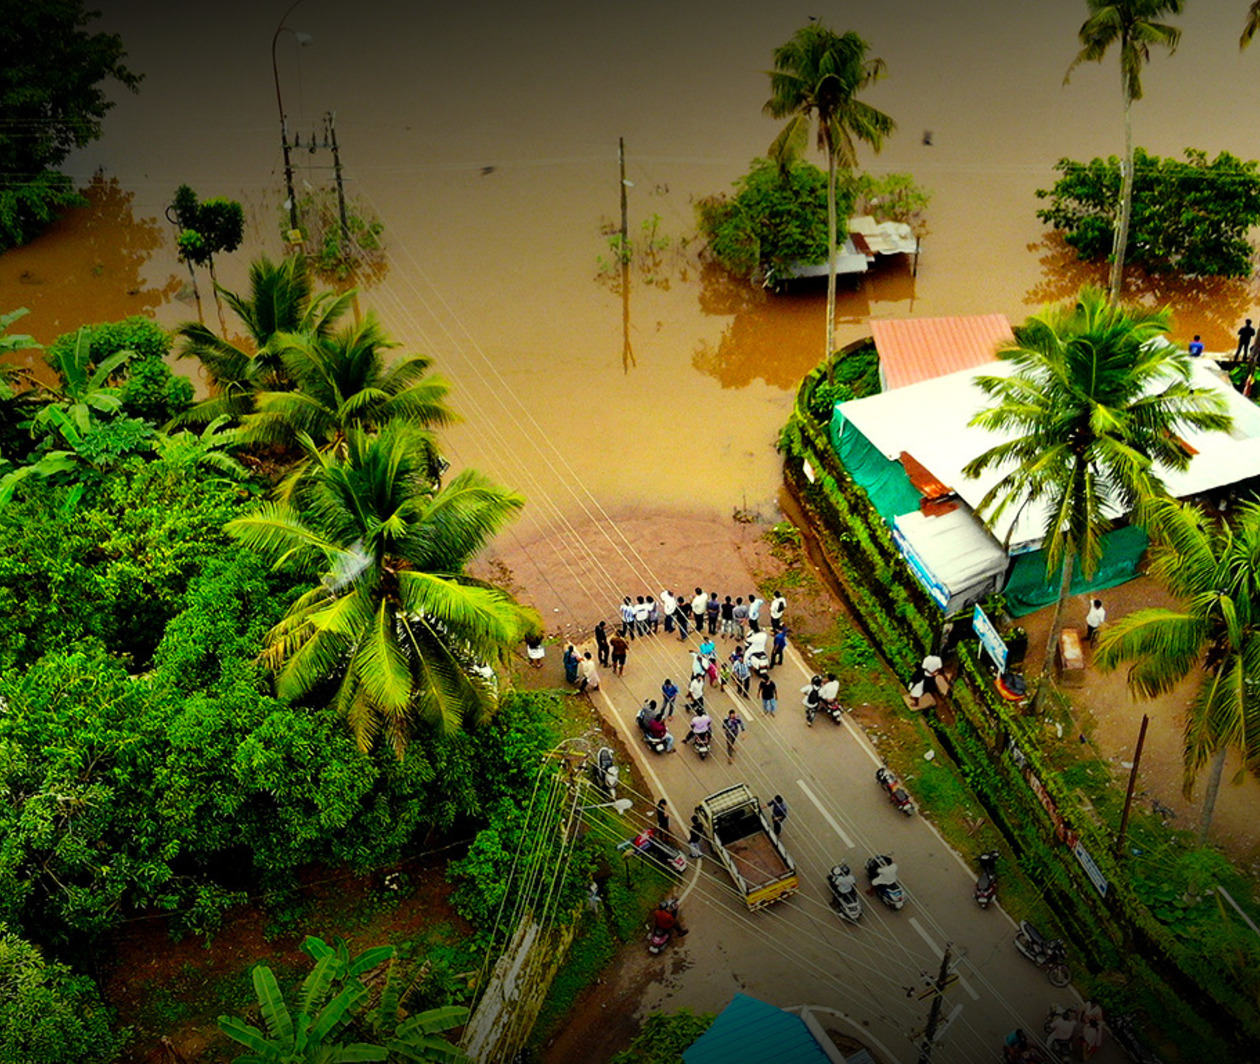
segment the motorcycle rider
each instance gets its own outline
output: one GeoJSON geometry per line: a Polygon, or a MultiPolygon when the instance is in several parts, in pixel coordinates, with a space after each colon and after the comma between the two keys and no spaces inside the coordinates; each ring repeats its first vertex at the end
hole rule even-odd
{"type": "Polygon", "coordinates": [[[683,925],[677,901],[673,899],[666,899],[660,903],[652,913],[652,922],[655,929],[681,937],[685,936],[690,931],[683,925]]]}
{"type": "Polygon", "coordinates": [[[658,713],[649,720],[646,729],[648,736],[655,740],[663,740],[665,753],[674,753],[674,737],[669,732],[663,718],[663,713],[658,713]]]}
{"type": "Polygon", "coordinates": [[[819,698],[825,707],[838,702],[839,684],[837,677],[832,672],[827,674],[826,682],[821,684],[818,692],[819,698]]]}
{"type": "Polygon", "coordinates": [[[807,713],[807,721],[812,726],[814,715],[821,701],[820,691],[822,684],[821,676],[814,675],[809,684],[801,688],[807,713]]]}
{"type": "Polygon", "coordinates": [[[690,742],[699,736],[703,736],[707,740],[711,731],[711,720],[701,703],[700,711],[691,719],[689,735],[684,739],[684,743],[690,742]]]}
{"type": "Polygon", "coordinates": [[[1026,1059],[1030,1049],[1025,1032],[1021,1029],[1016,1029],[1008,1034],[1004,1041],[1004,1060],[1010,1064],[1020,1064],[1026,1059]]]}

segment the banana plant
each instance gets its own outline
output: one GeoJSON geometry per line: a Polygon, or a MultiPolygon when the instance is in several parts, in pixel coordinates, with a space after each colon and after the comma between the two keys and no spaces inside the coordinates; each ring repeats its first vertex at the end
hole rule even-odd
{"type": "Polygon", "coordinates": [[[64,413],[82,435],[87,435],[97,414],[116,414],[122,405],[121,388],[109,386],[109,381],[135,353],[129,350],[117,351],[94,366],[91,360],[90,331],[80,327],[74,345],[50,359],[49,363],[58,373],[61,383],[59,388],[42,386],[48,400],[32,419],[29,426],[32,437],[43,435],[56,426],[54,411],[64,413]]]}

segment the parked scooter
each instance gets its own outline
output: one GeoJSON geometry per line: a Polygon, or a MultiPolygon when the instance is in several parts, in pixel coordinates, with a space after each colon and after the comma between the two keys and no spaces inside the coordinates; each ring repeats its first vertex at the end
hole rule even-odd
{"type": "Polygon", "coordinates": [[[868,878],[878,898],[886,905],[895,911],[901,909],[905,903],[905,895],[904,890],[898,880],[898,867],[889,855],[875,855],[868,859],[865,866],[868,878]]]}
{"type": "Polygon", "coordinates": [[[610,800],[616,798],[616,787],[619,780],[619,769],[614,760],[613,751],[608,747],[601,747],[597,752],[594,760],[591,765],[591,771],[593,782],[607,795],[610,800]]]}
{"type": "Polygon", "coordinates": [[[995,899],[998,881],[997,864],[998,854],[995,850],[980,854],[977,860],[980,867],[980,872],[974,888],[974,896],[977,903],[981,908],[987,908],[991,902],[995,899]]]}
{"type": "Polygon", "coordinates": [[[823,681],[820,676],[815,675],[811,680],[809,685],[801,688],[807,723],[811,727],[821,703],[820,689],[823,681]]]}
{"type": "Polygon", "coordinates": [[[862,912],[862,905],[857,888],[857,882],[846,862],[833,866],[828,876],[828,884],[832,897],[833,905],[843,918],[856,923],[862,912]]]}
{"type": "Polygon", "coordinates": [[[1016,948],[1028,959],[1044,970],[1050,982],[1057,987],[1067,986],[1072,978],[1066,962],[1066,947],[1061,939],[1049,939],[1027,920],[1022,920],[1015,938],[1016,948]]]}
{"type": "Polygon", "coordinates": [[[884,790],[893,806],[907,816],[913,815],[915,807],[908,794],[901,785],[895,774],[886,767],[880,767],[875,774],[875,778],[884,790]]]}

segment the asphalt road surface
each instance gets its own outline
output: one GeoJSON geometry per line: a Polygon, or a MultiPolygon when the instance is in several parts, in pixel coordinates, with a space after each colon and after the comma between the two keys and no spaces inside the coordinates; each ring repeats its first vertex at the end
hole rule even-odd
{"type": "MultiPolygon", "coordinates": [[[[781,839],[798,866],[800,893],[758,913],[749,913],[723,867],[708,854],[689,868],[677,891],[692,934],[668,947],[683,956],[644,996],[643,1010],[686,1007],[717,1012],[740,990],[784,1008],[809,1007],[823,1024],[846,1031],[876,1050],[885,1061],[915,1064],[931,1001],[922,995],[937,974],[946,942],[952,946],[958,978],[946,992],[940,1011],[944,1024],[930,1059],[948,1064],[1000,1061],[1002,1040],[1016,1026],[1039,1036],[1050,1003],[1080,1004],[1073,988],[1058,989],[1013,947],[1015,924],[998,905],[982,911],[973,900],[974,873],[922,816],[907,817],[893,807],[873,776],[882,759],[864,734],[847,716],[839,726],[822,714],[808,727],[799,692],[810,676],[794,649],[773,673],[780,692],[777,715],[763,715],[754,680],[748,701],[728,689],[705,688],[715,734],[709,758],[703,762],[683,740],[690,720],[683,703],[695,638],[684,644],[664,631],[633,643],[624,679],[603,668],[595,703],[620,733],[653,789],[649,796],[618,791],[636,802],[628,818],[635,830],[653,822],[652,806],[661,795],[667,798],[673,831],[683,849],[692,810],[704,796],[734,783],[747,782],[766,807],[777,792],[790,806],[781,839]],[[826,876],[832,865],[846,860],[864,888],[866,858],[884,852],[896,859],[908,898],[904,909],[893,913],[871,895],[863,894],[864,913],[856,926],[845,921],[830,907],[826,876]],[[658,756],[643,746],[634,718],[644,698],[658,698],[665,675],[682,689],[671,725],[677,752],[658,756]],[[719,720],[735,707],[747,727],[728,763],[719,720]]],[[[1094,1061],[1108,1062],[1128,1059],[1109,1037],[1094,1061]]],[[[728,655],[734,643],[718,639],[718,654],[728,655]]]]}

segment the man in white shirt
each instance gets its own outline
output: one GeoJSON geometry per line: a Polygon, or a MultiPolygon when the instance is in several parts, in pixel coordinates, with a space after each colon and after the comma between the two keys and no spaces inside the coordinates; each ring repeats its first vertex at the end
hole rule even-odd
{"type": "Polygon", "coordinates": [[[635,613],[634,606],[630,597],[626,595],[619,609],[622,624],[620,634],[631,639],[635,639],[635,613]]]}
{"type": "Polygon", "coordinates": [[[698,633],[702,631],[705,622],[708,599],[708,595],[698,586],[695,590],[695,596],[691,603],[695,631],[698,633]]]}
{"type": "Polygon", "coordinates": [[[635,629],[639,635],[646,635],[648,631],[648,621],[650,614],[650,608],[644,596],[638,596],[637,602],[634,606],[634,615],[635,629]]]}
{"type": "Polygon", "coordinates": [[[664,622],[664,630],[668,633],[673,631],[674,621],[674,615],[676,607],[676,600],[670,591],[666,590],[662,590],[660,597],[660,607],[664,622]]]}
{"type": "Polygon", "coordinates": [[[750,597],[748,612],[748,619],[750,630],[755,633],[760,631],[760,616],[763,600],[754,592],[750,597]]]}
{"type": "Polygon", "coordinates": [[[779,631],[783,624],[783,618],[786,608],[786,600],[781,591],[776,590],[770,605],[770,616],[772,631],[775,632],[779,631]]]}
{"type": "Polygon", "coordinates": [[[1086,617],[1087,641],[1092,645],[1096,642],[1097,632],[1106,619],[1106,612],[1101,599],[1094,598],[1091,603],[1091,607],[1086,617]]]}

